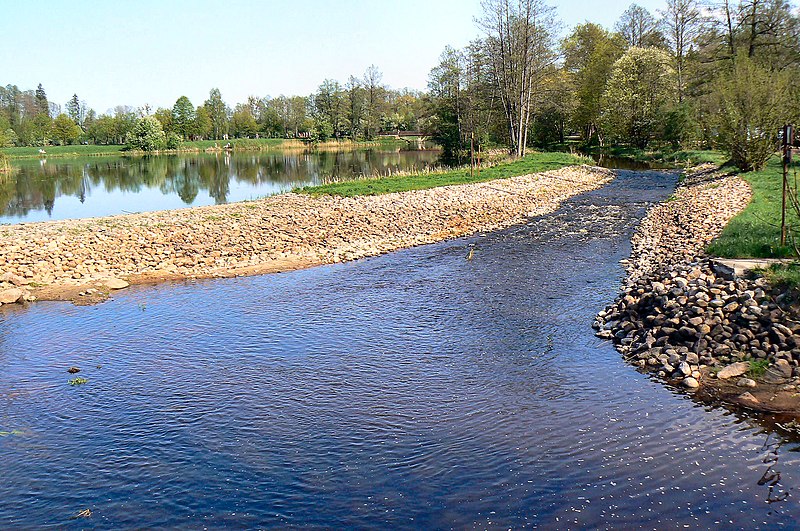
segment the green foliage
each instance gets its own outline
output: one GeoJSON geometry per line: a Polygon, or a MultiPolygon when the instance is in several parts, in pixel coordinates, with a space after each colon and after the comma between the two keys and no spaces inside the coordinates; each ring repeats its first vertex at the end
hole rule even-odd
{"type": "Polygon", "coordinates": [[[81,128],[69,117],[65,114],[61,114],[54,119],[51,128],[53,138],[54,138],[62,145],[67,145],[73,143],[82,133],[81,128]]]}
{"type": "Polygon", "coordinates": [[[166,149],[170,149],[174,150],[179,148],[181,144],[181,138],[175,132],[171,132],[166,135],[166,140],[165,145],[166,149]]]}
{"type": "Polygon", "coordinates": [[[239,108],[233,114],[231,120],[231,131],[233,135],[238,138],[246,138],[255,135],[258,130],[258,126],[255,119],[249,109],[245,108],[239,108]]]}
{"type": "Polygon", "coordinates": [[[659,48],[629,48],[614,64],[607,87],[602,99],[602,116],[603,128],[610,139],[644,148],[658,135],[667,110],[675,99],[674,73],[669,55],[659,48]]]}
{"type": "Polygon", "coordinates": [[[86,384],[89,380],[87,378],[81,377],[77,377],[72,379],[68,380],[69,385],[73,386],[77,386],[86,384]]]}
{"type": "Polygon", "coordinates": [[[780,141],[779,133],[783,125],[790,122],[796,115],[792,107],[791,80],[788,72],[773,70],[759,64],[744,53],[739,53],[734,59],[732,69],[720,77],[714,85],[714,98],[718,107],[716,124],[719,130],[718,143],[721,149],[729,154],[734,164],[743,171],[761,170],[767,161],[778,149],[780,141]]]}
{"type": "Polygon", "coordinates": [[[586,23],[576,27],[562,45],[565,61],[564,68],[568,72],[575,96],[576,105],[572,115],[572,126],[581,133],[582,139],[587,144],[591,143],[599,132],[602,96],[604,92],[614,64],[624,52],[626,45],[621,36],[612,33],[597,24],[586,23]]]}
{"type": "Polygon", "coordinates": [[[769,360],[765,359],[750,359],[749,361],[750,367],[747,373],[751,378],[757,378],[765,374],[770,364],[769,360]]]}
{"type": "Polygon", "coordinates": [[[174,105],[172,111],[172,119],[174,131],[185,139],[190,138],[193,132],[195,116],[195,108],[189,99],[185,96],[181,96],[174,105]]]}
{"type": "MultiPolygon", "coordinates": [[[[780,246],[780,232],[782,189],[782,162],[776,157],[769,161],[762,171],[746,173],[741,175],[749,184],[753,193],[753,197],[749,205],[727,225],[721,234],[707,249],[709,254],[729,258],[780,258],[794,255],[793,248],[780,246]]],[[[789,209],[787,213],[787,223],[793,227],[800,228],[800,219],[789,209]]],[[[793,172],[800,168],[796,163],[792,168],[793,172]]]]}
{"type": "Polygon", "coordinates": [[[5,131],[0,131],[0,148],[12,147],[16,145],[18,141],[18,137],[15,131],[8,127],[5,131]]]}
{"type": "Polygon", "coordinates": [[[471,176],[469,168],[465,168],[431,173],[397,176],[374,179],[368,179],[302,188],[297,191],[313,195],[335,195],[345,197],[368,195],[377,195],[396,192],[427,189],[442,186],[480,182],[546,171],[584,163],[584,159],[565,153],[551,153],[537,152],[516,160],[483,169],[471,176]]]}
{"type": "Polygon", "coordinates": [[[688,104],[684,103],[676,106],[666,112],[664,118],[662,139],[669,144],[676,150],[683,146],[689,145],[695,142],[700,136],[699,126],[695,120],[694,115],[688,104]]]}
{"type": "Polygon", "coordinates": [[[132,150],[137,150],[149,152],[165,148],[166,142],[166,137],[159,121],[155,117],[147,116],[138,121],[136,125],[126,138],[126,148],[132,150]]]}

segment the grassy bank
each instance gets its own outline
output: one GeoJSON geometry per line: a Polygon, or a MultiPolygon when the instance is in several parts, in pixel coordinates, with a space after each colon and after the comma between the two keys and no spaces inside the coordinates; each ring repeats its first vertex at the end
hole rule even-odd
{"type": "Polygon", "coordinates": [[[536,152],[521,159],[502,163],[482,170],[471,175],[468,167],[457,169],[415,174],[403,174],[395,176],[357,180],[303,188],[296,191],[312,195],[336,195],[346,197],[383,194],[406,191],[427,189],[442,186],[473,183],[530,174],[590,162],[584,158],[561,152],[536,152]]]}
{"type": "MultiPolygon", "coordinates": [[[[301,140],[267,138],[259,139],[207,140],[200,141],[182,142],[177,149],[159,151],[160,154],[171,154],[185,152],[199,152],[208,150],[221,149],[228,144],[236,151],[263,151],[287,149],[353,149],[373,147],[402,147],[408,144],[403,140],[390,139],[384,138],[369,142],[358,142],[347,140],[310,143],[301,140]]],[[[36,158],[44,156],[48,158],[57,158],[114,155],[121,155],[138,152],[125,151],[124,146],[116,145],[69,145],[65,146],[27,147],[0,148],[0,153],[5,155],[12,159],[36,158]],[[41,155],[39,149],[44,149],[47,154],[41,155]]]]}
{"type": "MultiPolygon", "coordinates": [[[[750,184],[754,196],[748,207],[731,221],[717,240],[710,245],[708,251],[712,255],[730,258],[782,258],[794,256],[794,249],[790,246],[780,246],[780,237],[782,186],[782,164],[779,157],[773,157],[763,171],[740,174],[750,184]]],[[[790,207],[787,211],[787,223],[800,237],[800,220],[790,207]]],[[[794,164],[791,170],[790,181],[794,183],[794,174],[800,168],[800,164],[794,164]]]]}

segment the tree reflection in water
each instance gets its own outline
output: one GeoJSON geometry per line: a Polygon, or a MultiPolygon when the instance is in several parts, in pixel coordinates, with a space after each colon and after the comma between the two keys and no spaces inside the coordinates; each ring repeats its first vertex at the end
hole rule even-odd
{"type": "Polygon", "coordinates": [[[420,170],[437,164],[439,151],[405,151],[353,150],[349,151],[304,151],[163,155],[143,157],[87,157],[68,159],[23,160],[15,163],[17,170],[0,180],[0,222],[10,223],[76,217],[89,217],[108,214],[110,209],[117,208],[114,212],[150,210],[208,204],[220,204],[265,196],[289,190],[295,187],[407,170],[420,170]],[[76,198],[80,207],[64,213],[58,211],[59,198],[76,198]],[[154,202],[153,190],[163,197],[154,202]],[[109,205],[109,201],[120,203],[124,197],[124,204],[109,205]]]}

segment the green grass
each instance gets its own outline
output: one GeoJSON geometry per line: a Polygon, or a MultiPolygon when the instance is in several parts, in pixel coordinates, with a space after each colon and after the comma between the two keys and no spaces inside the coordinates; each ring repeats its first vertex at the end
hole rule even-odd
{"type": "MultiPolygon", "coordinates": [[[[710,255],[730,258],[782,258],[794,256],[794,248],[780,245],[780,235],[782,188],[782,164],[780,158],[774,156],[763,171],[740,174],[751,186],[753,193],[752,201],[744,211],[731,220],[720,236],[707,248],[710,255]]],[[[800,220],[790,207],[787,211],[787,223],[796,231],[800,231],[800,220]]],[[[794,164],[790,173],[790,181],[794,182],[794,173],[800,168],[799,164],[794,164]]]]}
{"type": "Polygon", "coordinates": [[[765,374],[770,364],[769,360],[765,359],[751,359],[747,361],[749,361],[750,367],[746,374],[752,378],[756,378],[761,376],[765,374]]]}
{"type": "Polygon", "coordinates": [[[774,286],[785,287],[791,288],[800,286],[800,262],[792,262],[784,264],[774,264],[762,272],[767,281],[774,286]]]}
{"type": "Polygon", "coordinates": [[[10,170],[9,156],[4,153],[0,152],[0,173],[6,172],[10,170]]]}
{"type": "Polygon", "coordinates": [[[335,195],[345,197],[375,195],[414,190],[420,190],[443,186],[481,182],[540,172],[578,164],[587,163],[586,159],[561,152],[537,152],[520,159],[483,169],[471,177],[469,167],[440,172],[395,176],[372,179],[366,179],[302,188],[294,191],[313,195],[335,195]]]}

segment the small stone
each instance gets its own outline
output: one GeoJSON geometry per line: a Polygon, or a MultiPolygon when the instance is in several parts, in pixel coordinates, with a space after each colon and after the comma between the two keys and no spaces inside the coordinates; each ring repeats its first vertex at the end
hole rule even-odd
{"type": "Polygon", "coordinates": [[[757,385],[755,381],[749,378],[742,378],[737,382],[737,386],[742,387],[754,388],[757,385]]]}
{"type": "Polygon", "coordinates": [[[717,377],[720,379],[726,379],[738,376],[740,376],[745,373],[751,368],[749,362],[738,362],[727,366],[718,372],[717,377]]]}
{"type": "Polygon", "coordinates": [[[689,364],[684,361],[679,364],[678,369],[684,376],[688,376],[691,375],[692,371],[689,364]]]}
{"type": "Polygon", "coordinates": [[[68,373],[73,374],[80,372],[80,369],[76,367],[70,367],[67,371],[68,373]]]}
{"type": "Polygon", "coordinates": [[[698,381],[698,380],[693,377],[689,376],[682,381],[683,386],[691,389],[698,388],[700,385],[698,381]]]}
{"type": "Polygon", "coordinates": [[[745,392],[737,397],[737,402],[744,406],[755,407],[760,404],[759,400],[749,392],[745,392]]]}
{"type": "Polygon", "coordinates": [[[103,284],[108,288],[112,290],[116,290],[123,289],[129,287],[129,283],[123,280],[115,278],[103,280],[103,284]]]}

